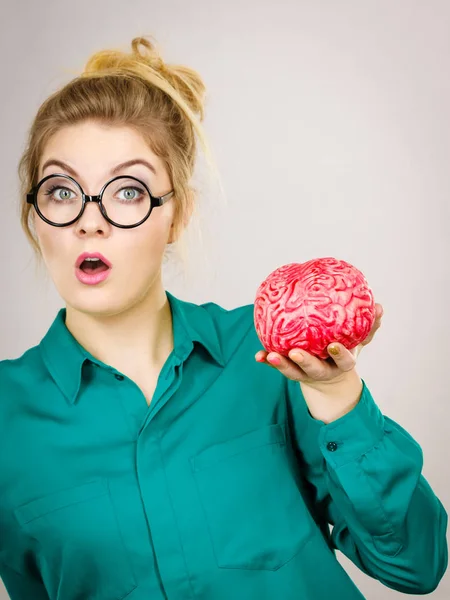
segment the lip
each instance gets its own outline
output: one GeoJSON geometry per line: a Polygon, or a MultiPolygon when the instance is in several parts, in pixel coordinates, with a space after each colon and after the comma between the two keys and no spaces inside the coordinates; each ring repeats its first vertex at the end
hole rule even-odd
{"type": "Polygon", "coordinates": [[[111,271],[112,265],[101,253],[93,252],[95,253],[89,253],[85,252],[80,255],[77,260],[75,264],[75,274],[78,280],[82,283],[89,285],[94,285],[99,283],[105,280],[109,275],[111,271]],[[82,271],[80,267],[82,263],[86,258],[98,258],[102,260],[108,268],[105,270],[98,273],[86,273],[82,271]]]}
{"type": "Polygon", "coordinates": [[[96,252],[91,253],[87,252],[84,252],[78,257],[76,261],[75,266],[78,270],[82,262],[87,258],[98,258],[104,262],[108,268],[112,268],[112,264],[100,253],[96,252]]]}

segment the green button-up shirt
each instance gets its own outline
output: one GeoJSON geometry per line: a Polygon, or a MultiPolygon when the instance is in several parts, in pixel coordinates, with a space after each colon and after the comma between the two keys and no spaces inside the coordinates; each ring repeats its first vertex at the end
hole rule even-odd
{"type": "Polygon", "coordinates": [[[255,353],[262,348],[253,325],[253,304],[228,310],[214,303],[199,305],[179,300],[166,291],[173,315],[174,349],[162,369],[150,407],[138,385],[111,366],[98,360],[80,345],[65,326],[65,309],[61,309],[42,341],[18,358],[0,361],[0,573],[12,600],[330,600],[359,600],[363,597],[335,556],[337,548],[368,575],[401,592],[421,594],[435,590],[447,566],[446,511],[421,473],[423,462],[421,447],[402,427],[380,412],[363,380],[362,397],[354,410],[328,425],[311,417],[298,383],[255,361],[255,353]]]}

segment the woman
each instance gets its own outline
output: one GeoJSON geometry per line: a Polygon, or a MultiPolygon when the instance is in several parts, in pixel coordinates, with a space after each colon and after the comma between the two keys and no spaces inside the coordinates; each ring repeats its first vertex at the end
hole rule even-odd
{"type": "Polygon", "coordinates": [[[30,241],[41,256],[65,304],[40,343],[17,358],[0,362],[0,468],[0,573],[12,600],[134,599],[281,600],[359,599],[363,597],[335,557],[338,548],[369,576],[400,592],[423,594],[435,590],[447,566],[446,511],[422,475],[422,449],[400,425],[382,415],[354,365],[360,348],[371,341],[381,322],[381,305],[377,305],[377,320],[367,340],[351,353],[337,343],[340,352],[326,361],[293,350],[288,358],[263,352],[254,328],[252,304],[228,311],[214,303],[198,305],[177,299],[162,287],[161,268],[167,246],[178,241],[193,212],[195,195],[190,185],[198,139],[208,149],[197,117],[203,120],[203,82],[194,70],[166,65],[147,38],[135,38],[130,54],[112,51],[99,52],[89,60],[84,73],[48,98],[36,115],[20,166],[23,193],[22,224],[30,241]]]}

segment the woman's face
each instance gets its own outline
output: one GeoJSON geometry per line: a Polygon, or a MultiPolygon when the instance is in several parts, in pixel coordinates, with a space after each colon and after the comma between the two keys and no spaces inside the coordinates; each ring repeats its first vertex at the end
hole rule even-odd
{"type": "MultiPolygon", "coordinates": [[[[149,218],[136,228],[121,229],[106,221],[95,202],[88,202],[81,218],[71,226],[55,227],[44,222],[33,210],[35,228],[44,261],[59,293],[67,305],[78,311],[105,316],[117,314],[143,301],[154,285],[159,283],[165,247],[170,240],[174,209],[174,197],[160,207],[154,208],[149,218]],[[93,253],[100,252],[112,265],[107,279],[94,285],[83,283],[76,275],[76,261],[83,252],[93,253]]],[[[53,173],[64,173],[72,176],[80,185],[86,195],[98,195],[104,184],[116,175],[131,175],[146,183],[153,196],[160,196],[172,191],[171,182],[162,162],[149,148],[142,137],[131,128],[108,126],[91,121],[63,128],[50,139],[44,150],[39,169],[39,180],[53,173]],[[112,176],[111,170],[120,163],[137,158],[146,160],[154,167],[156,174],[143,164],[136,164],[112,176]],[[69,165],[77,175],[67,171],[59,165],[50,165],[41,170],[49,159],[59,160],[69,165]]],[[[61,197],[61,189],[55,193],[61,197]]]]}

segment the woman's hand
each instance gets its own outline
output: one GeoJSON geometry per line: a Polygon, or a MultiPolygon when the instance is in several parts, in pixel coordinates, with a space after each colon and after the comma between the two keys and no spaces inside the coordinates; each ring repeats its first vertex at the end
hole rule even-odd
{"type": "Polygon", "coordinates": [[[290,349],[289,358],[274,352],[267,353],[263,350],[256,353],[255,358],[258,362],[263,362],[277,369],[288,378],[306,385],[322,390],[332,384],[342,382],[355,367],[357,358],[362,348],[372,341],[376,332],[381,325],[383,310],[381,304],[376,304],[376,317],[372,328],[367,338],[356,347],[350,351],[341,344],[337,343],[329,343],[328,350],[330,357],[326,360],[320,359],[300,349],[290,349]],[[337,353],[332,352],[335,348],[339,349],[337,353]]]}
{"type": "Polygon", "coordinates": [[[255,355],[255,359],[277,369],[288,378],[298,382],[310,414],[313,418],[328,424],[338,419],[353,410],[359,402],[363,387],[362,382],[355,369],[357,358],[362,348],[371,342],[376,332],[381,325],[383,310],[381,304],[376,304],[376,317],[373,326],[367,338],[351,351],[347,350],[342,344],[336,343],[329,344],[328,349],[331,358],[322,360],[300,349],[292,349],[289,353],[289,358],[273,352],[260,351],[255,355]],[[338,349],[337,353],[332,352],[334,348],[338,349]]]}

